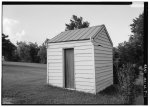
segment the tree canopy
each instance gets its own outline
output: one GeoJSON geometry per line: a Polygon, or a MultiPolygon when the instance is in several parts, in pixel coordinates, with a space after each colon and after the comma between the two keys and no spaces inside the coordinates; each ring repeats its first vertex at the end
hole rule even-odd
{"type": "Polygon", "coordinates": [[[87,21],[83,21],[83,18],[81,17],[77,17],[75,14],[74,16],[73,14],[72,19],[70,19],[70,23],[68,24],[64,24],[66,25],[66,29],[64,30],[71,30],[78,29],[85,28],[89,27],[90,23],[87,21]]]}
{"type": "Polygon", "coordinates": [[[2,54],[5,58],[5,60],[13,60],[13,55],[14,51],[16,48],[16,46],[7,38],[10,36],[3,34],[2,35],[2,54]]]}
{"type": "MultiPolygon", "coordinates": [[[[115,55],[117,54],[116,53],[116,51],[118,55],[117,56],[119,56],[119,57],[123,62],[124,63],[129,63],[127,62],[133,63],[139,65],[143,65],[143,57],[144,47],[143,45],[144,41],[143,43],[144,33],[144,13],[140,14],[138,18],[133,19],[133,23],[129,26],[131,26],[131,32],[134,34],[130,35],[129,40],[129,41],[121,43],[119,45],[117,48],[117,50],[115,48],[114,51],[115,55]]],[[[115,56],[113,56],[115,57],[117,57],[115,56]]]]}

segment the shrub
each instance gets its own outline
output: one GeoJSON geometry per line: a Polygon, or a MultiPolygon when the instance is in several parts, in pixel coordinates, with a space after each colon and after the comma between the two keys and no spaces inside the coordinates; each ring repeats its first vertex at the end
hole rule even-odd
{"type": "Polygon", "coordinates": [[[136,78],[137,77],[135,73],[136,71],[135,66],[129,63],[125,65],[124,65],[120,68],[119,69],[117,73],[118,74],[119,90],[120,94],[123,96],[125,104],[132,104],[135,96],[134,90],[135,92],[135,87],[134,83],[136,78]]]}

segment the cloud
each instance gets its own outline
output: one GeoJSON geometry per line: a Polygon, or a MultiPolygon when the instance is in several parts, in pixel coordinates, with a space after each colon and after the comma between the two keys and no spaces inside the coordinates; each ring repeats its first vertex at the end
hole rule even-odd
{"type": "Polygon", "coordinates": [[[17,36],[21,36],[25,35],[25,31],[23,29],[21,32],[17,32],[16,35],[17,36]]]}
{"type": "Polygon", "coordinates": [[[20,24],[21,23],[17,20],[9,18],[3,18],[3,33],[9,36],[9,38],[12,43],[16,43],[16,41],[18,41],[22,40],[22,37],[26,34],[24,29],[21,29],[20,24]]]}
{"type": "Polygon", "coordinates": [[[22,32],[17,32],[15,35],[14,39],[17,41],[21,41],[25,34],[26,34],[25,30],[20,31],[22,32]]]}
{"type": "Polygon", "coordinates": [[[7,18],[3,18],[3,33],[8,35],[12,35],[13,31],[12,28],[13,30],[13,26],[14,27],[20,22],[18,21],[13,19],[7,18]]]}

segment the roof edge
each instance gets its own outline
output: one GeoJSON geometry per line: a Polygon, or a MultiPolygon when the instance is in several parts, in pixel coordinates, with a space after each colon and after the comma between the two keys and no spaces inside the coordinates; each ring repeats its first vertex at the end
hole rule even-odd
{"type": "Polygon", "coordinates": [[[66,42],[79,41],[90,40],[90,38],[86,38],[88,39],[75,40],[62,41],[54,42],[48,42],[48,44],[53,43],[59,43],[66,42]]]}

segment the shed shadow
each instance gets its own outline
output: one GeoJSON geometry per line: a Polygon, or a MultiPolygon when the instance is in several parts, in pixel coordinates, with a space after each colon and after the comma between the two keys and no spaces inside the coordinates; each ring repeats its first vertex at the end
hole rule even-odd
{"type": "Polygon", "coordinates": [[[118,94],[118,90],[117,85],[112,85],[108,87],[98,93],[98,94],[109,95],[114,95],[118,94]]]}

